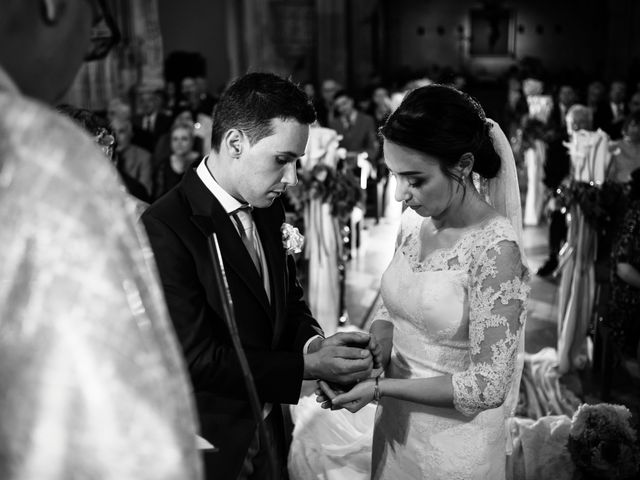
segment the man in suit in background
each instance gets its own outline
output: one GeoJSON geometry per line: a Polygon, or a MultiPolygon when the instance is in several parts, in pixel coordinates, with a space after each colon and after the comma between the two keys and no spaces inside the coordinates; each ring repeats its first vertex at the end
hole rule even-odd
{"type": "Polygon", "coordinates": [[[348,153],[356,154],[366,152],[369,160],[375,160],[378,146],[375,122],[371,116],[359,111],[355,108],[353,96],[345,90],[341,90],[335,94],[334,101],[334,107],[337,115],[330,121],[330,127],[343,137],[340,142],[340,146],[346,149],[348,153]]]}
{"type": "Polygon", "coordinates": [[[547,153],[546,160],[543,166],[544,170],[543,182],[547,190],[549,218],[548,237],[548,257],[536,273],[540,276],[546,277],[554,273],[558,265],[559,252],[566,239],[567,227],[563,206],[556,200],[558,196],[557,191],[564,179],[569,175],[571,162],[569,153],[563,142],[570,141],[566,121],[566,116],[571,106],[577,102],[577,92],[571,84],[561,84],[558,90],[557,97],[549,117],[544,138],[547,144],[547,153]]]}
{"type": "Polygon", "coordinates": [[[153,152],[160,137],[168,132],[172,124],[172,118],[162,112],[162,92],[157,90],[153,90],[147,87],[142,87],[138,92],[137,100],[139,113],[133,117],[133,135],[132,142],[136,145],[150,152],[153,152]]]}
{"type": "Polygon", "coordinates": [[[611,113],[611,121],[610,128],[607,132],[612,140],[618,140],[622,138],[622,125],[628,113],[626,93],[627,91],[625,82],[618,80],[616,80],[611,82],[609,90],[609,101],[608,106],[611,113]]]}
{"type": "Polygon", "coordinates": [[[596,80],[588,84],[587,91],[587,105],[593,110],[593,126],[594,130],[601,129],[611,135],[613,115],[610,105],[607,99],[608,96],[605,89],[605,85],[600,81],[596,80]]]}
{"type": "MultiPolygon", "coordinates": [[[[377,159],[378,151],[377,133],[374,118],[358,110],[354,104],[354,97],[344,89],[335,93],[334,104],[336,115],[330,122],[329,126],[342,137],[339,146],[347,150],[347,166],[353,169],[353,174],[364,189],[363,194],[367,208],[366,212],[369,216],[380,217],[377,208],[377,169],[374,163],[377,159]],[[357,155],[367,153],[366,165],[367,170],[357,155]]],[[[356,245],[359,245],[359,227],[354,230],[356,245]]]]}
{"type": "Polygon", "coordinates": [[[221,451],[204,455],[207,478],[225,479],[248,478],[269,478],[267,458],[270,448],[279,460],[278,472],[286,472],[286,451],[280,403],[298,403],[302,380],[320,378],[341,383],[351,383],[370,376],[376,346],[366,333],[341,334],[325,339],[302,298],[303,292],[296,278],[295,262],[283,245],[284,210],[278,198],[288,186],[297,183],[296,162],[304,153],[310,126],[316,116],[305,94],[293,84],[272,74],[251,73],[235,81],[220,98],[213,115],[212,146],[210,155],[188,172],[178,186],[150,207],[143,216],[156,258],[171,316],[189,366],[201,423],[201,434],[221,451]],[[207,240],[214,232],[218,237],[241,339],[256,386],[270,440],[266,446],[260,440],[242,379],[243,375],[223,317],[222,301],[217,292],[207,240]]]}

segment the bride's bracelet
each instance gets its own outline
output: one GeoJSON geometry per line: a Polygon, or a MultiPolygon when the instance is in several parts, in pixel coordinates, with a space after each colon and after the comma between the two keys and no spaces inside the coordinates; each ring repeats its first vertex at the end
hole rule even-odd
{"type": "Polygon", "coordinates": [[[381,395],[379,387],[379,376],[375,378],[374,393],[373,398],[376,402],[380,401],[381,395]]]}

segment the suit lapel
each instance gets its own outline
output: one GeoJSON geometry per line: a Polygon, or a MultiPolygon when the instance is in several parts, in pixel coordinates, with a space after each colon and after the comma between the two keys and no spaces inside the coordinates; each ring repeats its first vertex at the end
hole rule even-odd
{"type": "MultiPolygon", "coordinates": [[[[201,181],[194,169],[189,169],[179,187],[191,206],[192,212],[191,221],[195,224],[205,237],[209,237],[212,233],[216,233],[218,240],[225,268],[231,269],[239,276],[256,298],[269,316],[273,315],[267,296],[264,290],[263,283],[230,218],[222,206],[201,181]]],[[[205,261],[212,261],[208,257],[205,261]]]]}

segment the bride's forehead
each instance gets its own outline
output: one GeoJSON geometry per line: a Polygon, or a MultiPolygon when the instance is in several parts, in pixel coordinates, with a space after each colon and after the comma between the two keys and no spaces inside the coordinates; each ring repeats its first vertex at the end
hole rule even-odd
{"type": "Polygon", "coordinates": [[[412,149],[400,146],[391,142],[385,143],[384,150],[384,158],[389,168],[396,173],[401,173],[404,171],[415,171],[427,173],[435,169],[440,169],[440,163],[437,158],[422,152],[412,149]]]}

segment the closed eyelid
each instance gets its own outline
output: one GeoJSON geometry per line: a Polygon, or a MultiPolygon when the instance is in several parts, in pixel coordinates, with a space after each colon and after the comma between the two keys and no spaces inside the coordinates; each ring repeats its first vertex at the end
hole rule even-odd
{"type": "Polygon", "coordinates": [[[277,154],[276,159],[279,162],[294,163],[301,157],[297,157],[288,155],[278,155],[277,154]]]}

